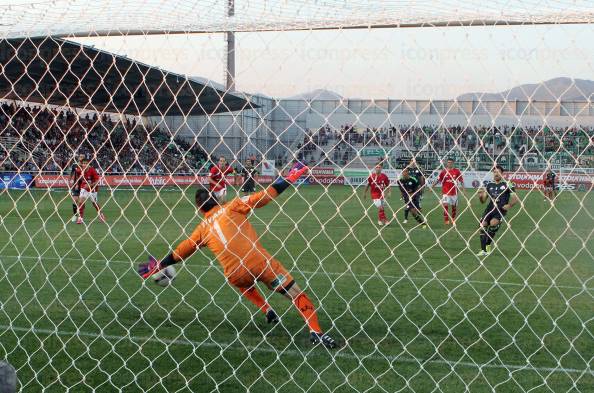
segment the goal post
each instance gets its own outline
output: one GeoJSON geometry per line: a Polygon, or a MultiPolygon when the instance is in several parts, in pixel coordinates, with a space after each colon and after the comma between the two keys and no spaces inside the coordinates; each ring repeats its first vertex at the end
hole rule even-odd
{"type": "MultiPolygon", "coordinates": [[[[54,0],[0,5],[0,310],[0,361],[15,368],[20,391],[234,392],[264,390],[279,392],[484,392],[588,392],[594,384],[594,280],[592,223],[594,219],[594,91],[589,60],[594,52],[593,8],[588,2],[562,1],[448,2],[193,0],[158,1],[112,0],[97,2],[54,0]],[[153,266],[151,257],[177,264],[152,278],[141,279],[153,266]],[[257,201],[246,196],[267,190],[257,201]],[[300,177],[293,174],[303,166],[310,168],[300,177]]],[[[0,376],[0,388],[14,382],[0,376]]]]}

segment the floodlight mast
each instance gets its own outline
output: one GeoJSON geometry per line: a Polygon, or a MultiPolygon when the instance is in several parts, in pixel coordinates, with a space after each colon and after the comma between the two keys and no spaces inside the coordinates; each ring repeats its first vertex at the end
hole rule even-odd
{"type": "MultiPolygon", "coordinates": [[[[225,71],[226,75],[226,84],[225,86],[227,91],[235,91],[235,36],[233,31],[226,31],[226,67],[225,71]]],[[[235,0],[227,0],[227,15],[230,17],[234,16],[234,4],[235,0]]]]}

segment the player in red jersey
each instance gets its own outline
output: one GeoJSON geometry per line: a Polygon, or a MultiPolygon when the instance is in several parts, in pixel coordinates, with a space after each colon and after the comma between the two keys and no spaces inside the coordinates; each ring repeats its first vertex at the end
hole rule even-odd
{"type": "Polygon", "coordinates": [[[375,168],[373,173],[369,176],[367,185],[364,194],[364,199],[366,199],[368,190],[371,189],[371,197],[375,206],[378,208],[378,226],[387,225],[388,221],[385,214],[385,198],[391,194],[390,181],[386,174],[382,173],[382,166],[380,162],[375,168]]]}
{"type": "Polygon", "coordinates": [[[77,224],[82,224],[84,221],[84,213],[86,200],[89,199],[97,211],[100,222],[106,222],[106,219],[104,215],[101,211],[101,207],[98,203],[98,199],[97,195],[98,191],[98,185],[100,178],[95,168],[90,165],[88,159],[84,158],[81,163],[83,171],[80,183],[80,195],[78,205],[79,214],[78,215],[77,224]]]}
{"type": "Polygon", "coordinates": [[[227,191],[227,187],[228,183],[225,176],[234,172],[233,168],[229,166],[224,156],[221,156],[217,164],[211,167],[209,175],[209,181],[210,191],[221,204],[225,203],[226,199],[227,191]]]}
{"type": "Polygon", "coordinates": [[[442,183],[442,204],[444,211],[444,221],[446,225],[454,224],[457,212],[458,198],[458,188],[461,188],[464,193],[462,172],[457,168],[454,167],[454,160],[450,158],[447,161],[445,169],[441,171],[438,177],[438,182],[442,183]],[[451,216],[449,212],[449,206],[451,206],[451,216]]]}
{"type": "Polygon", "coordinates": [[[80,154],[76,159],[76,160],[72,166],[71,173],[69,179],[69,183],[71,195],[73,200],[72,205],[73,214],[71,222],[76,223],[78,218],[78,208],[80,192],[80,184],[82,177],[82,160],[84,159],[84,155],[80,154]]]}
{"type": "Polygon", "coordinates": [[[545,201],[551,201],[551,202],[555,199],[556,181],[556,175],[549,166],[545,172],[543,178],[545,201]]]}

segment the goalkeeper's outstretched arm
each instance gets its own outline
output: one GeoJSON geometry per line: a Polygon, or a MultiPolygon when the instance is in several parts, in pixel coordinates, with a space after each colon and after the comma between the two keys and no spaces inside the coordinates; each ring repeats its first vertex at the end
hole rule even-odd
{"type": "Polygon", "coordinates": [[[228,209],[237,212],[245,214],[249,213],[249,211],[255,208],[260,208],[268,204],[296,181],[304,174],[308,172],[309,168],[305,166],[297,170],[292,171],[286,178],[279,177],[275,182],[262,191],[240,198],[236,198],[228,204],[228,209]]]}

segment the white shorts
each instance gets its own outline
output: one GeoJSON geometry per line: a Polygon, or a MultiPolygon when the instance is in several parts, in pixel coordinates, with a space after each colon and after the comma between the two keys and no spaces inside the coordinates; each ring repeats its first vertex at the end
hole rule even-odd
{"type": "Polygon", "coordinates": [[[81,189],[80,192],[80,196],[79,198],[83,201],[85,201],[90,198],[91,202],[97,203],[98,199],[97,194],[97,192],[91,192],[85,189],[81,189]]]}
{"type": "Polygon", "coordinates": [[[223,189],[218,191],[214,191],[213,194],[219,201],[224,201],[226,197],[227,193],[227,192],[226,188],[223,189]]]}
{"type": "Polygon", "coordinates": [[[458,196],[456,195],[443,195],[442,198],[441,203],[444,204],[455,206],[457,206],[458,202],[458,196]]]}
{"type": "Polygon", "coordinates": [[[380,208],[384,206],[385,200],[383,199],[373,199],[373,205],[374,203],[375,207],[380,208]]]}

